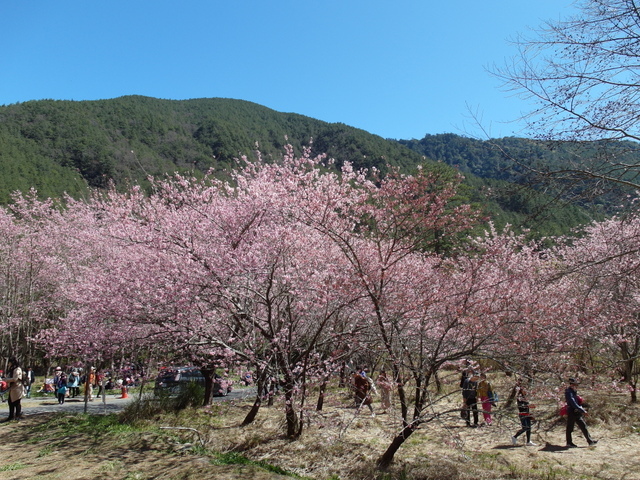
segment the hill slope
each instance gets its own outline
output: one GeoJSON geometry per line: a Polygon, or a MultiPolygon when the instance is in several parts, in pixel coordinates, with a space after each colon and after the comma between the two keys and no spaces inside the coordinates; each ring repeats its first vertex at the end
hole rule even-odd
{"type": "Polygon", "coordinates": [[[347,160],[357,168],[375,167],[383,172],[391,165],[408,172],[419,164],[432,163],[430,157],[461,169],[467,176],[466,200],[482,204],[500,226],[506,223],[534,228],[538,235],[565,233],[567,229],[590,219],[584,210],[571,206],[552,209],[546,208],[550,200],[537,194],[533,196],[521,188],[513,192],[514,179],[494,176],[497,167],[484,158],[485,167],[473,169],[461,168],[460,158],[473,155],[473,145],[464,146],[463,137],[451,136],[438,141],[458,150],[456,155],[438,155],[436,150],[426,150],[423,142],[389,140],[349,126],[324,122],[300,115],[280,112],[246,101],[216,98],[175,101],[136,96],[129,96],[109,100],[91,101],[34,101],[0,107],[0,203],[10,202],[10,192],[35,187],[42,196],[60,196],[64,191],[76,197],[83,195],[91,187],[102,188],[112,181],[118,186],[132,182],[145,184],[147,175],[159,176],[167,173],[191,171],[202,173],[212,168],[222,176],[241,155],[254,156],[259,149],[265,159],[282,156],[284,144],[290,143],[299,153],[304,146],[311,146],[313,154],[325,153],[336,160],[338,167],[347,160]]]}

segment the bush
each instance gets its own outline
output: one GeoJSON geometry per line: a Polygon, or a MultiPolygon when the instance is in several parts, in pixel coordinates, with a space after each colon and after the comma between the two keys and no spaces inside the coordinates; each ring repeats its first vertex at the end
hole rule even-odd
{"type": "Polygon", "coordinates": [[[202,406],[204,402],[204,394],[205,390],[203,386],[195,382],[189,382],[181,386],[179,393],[176,397],[172,397],[173,401],[173,411],[178,411],[183,410],[189,407],[202,406]]]}
{"type": "Polygon", "coordinates": [[[188,382],[182,387],[177,395],[173,395],[163,392],[155,393],[152,395],[146,395],[141,398],[131,401],[118,416],[123,423],[133,424],[140,420],[149,420],[168,412],[176,413],[189,407],[201,406],[204,401],[204,387],[194,382],[188,382]]]}
{"type": "Polygon", "coordinates": [[[457,466],[450,461],[441,459],[428,461],[425,459],[423,463],[417,464],[407,464],[403,462],[399,462],[395,463],[388,468],[382,471],[378,470],[372,463],[368,462],[360,464],[357,469],[352,473],[357,474],[357,478],[369,480],[457,480],[461,477],[457,466]]]}

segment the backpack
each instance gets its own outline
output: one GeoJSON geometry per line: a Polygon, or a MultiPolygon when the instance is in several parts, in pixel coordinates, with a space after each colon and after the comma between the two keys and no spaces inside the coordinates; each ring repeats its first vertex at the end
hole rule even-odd
{"type": "Polygon", "coordinates": [[[30,386],[31,384],[28,372],[24,371],[22,373],[22,377],[21,381],[23,386],[26,387],[30,386]]]}
{"type": "MultiPolygon", "coordinates": [[[[26,371],[22,371],[22,368],[21,370],[21,378],[19,381],[24,387],[28,387],[30,385],[27,373],[26,371]]],[[[15,367],[11,372],[11,376],[12,378],[15,374],[15,369],[16,371],[15,367]]]]}

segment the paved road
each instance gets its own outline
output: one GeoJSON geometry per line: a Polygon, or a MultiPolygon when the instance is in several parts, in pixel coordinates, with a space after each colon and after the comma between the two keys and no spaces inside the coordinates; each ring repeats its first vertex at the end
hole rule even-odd
{"type": "MultiPolygon", "coordinates": [[[[64,404],[60,405],[55,397],[53,395],[46,397],[41,397],[23,398],[21,403],[24,416],[61,411],[67,413],[85,413],[85,407],[84,396],[80,399],[66,399],[64,404]]],[[[131,401],[138,398],[137,393],[128,394],[128,398],[123,399],[121,394],[113,395],[107,395],[104,404],[102,398],[87,402],[87,413],[92,414],[103,414],[116,413],[120,411],[131,401]]],[[[255,388],[242,388],[235,389],[225,397],[214,397],[214,401],[225,401],[238,400],[253,397],[255,394],[255,388]]],[[[0,403],[0,418],[8,414],[8,403],[0,403]]]]}

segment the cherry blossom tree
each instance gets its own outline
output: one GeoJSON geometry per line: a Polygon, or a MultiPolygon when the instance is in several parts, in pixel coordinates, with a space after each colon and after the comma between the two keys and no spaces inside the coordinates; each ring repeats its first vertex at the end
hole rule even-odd
{"type": "MultiPolygon", "coordinates": [[[[342,326],[352,297],[343,293],[345,280],[337,249],[327,246],[317,230],[291,219],[289,187],[274,179],[268,168],[249,165],[235,176],[234,185],[209,178],[199,180],[181,177],[155,182],[155,193],[147,199],[138,188],[124,194],[110,192],[107,196],[94,198],[90,204],[70,203],[65,211],[66,231],[60,238],[74,254],[78,272],[74,282],[65,292],[65,301],[73,305],[56,328],[43,333],[42,338],[66,338],[66,334],[74,332],[75,342],[48,343],[52,349],[72,349],[79,354],[112,357],[137,346],[160,356],[160,347],[165,350],[164,359],[171,352],[181,352],[212,375],[214,371],[206,360],[217,362],[232,357],[252,363],[258,372],[267,372],[269,366],[276,368],[285,386],[287,433],[292,436],[300,435],[302,423],[294,412],[296,399],[304,405],[307,377],[326,370],[331,363],[329,341],[345,335],[345,329],[332,329],[333,323],[339,320],[342,326]],[[80,243],[86,246],[81,249],[72,247],[80,243]],[[323,333],[331,329],[329,338],[323,333]]],[[[289,158],[290,166],[301,161],[289,158]]]]}
{"type": "Polygon", "coordinates": [[[450,240],[458,233],[472,226],[477,215],[466,205],[455,205],[456,179],[444,179],[434,172],[419,172],[416,176],[392,175],[379,182],[369,181],[363,172],[352,172],[347,164],[341,176],[309,174],[297,188],[300,219],[323,233],[329,241],[339,247],[346,260],[353,283],[354,296],[360,297],[360,323],[375,334],[397,383],[403,419],[402,428],[378,463],[383,466],[391,462],[395,453],[402,444],[427,418],[423,415],[428,402],[428,387],[437,370],[445,363],[479,352],[495,334],[495,328],[478,329],[478,319],[493,307],[480,293],[489,291],[488,285],[482,284],[480,275],[461,283],[463,271],[453,260],[449,261],[434,251],[434,241],[445,237],[450,240]],[[409,381],[415,389],[413,412],[409,412],[408,394],[405,390],[409,381]]]}
{"type": "Polygon", "coordinates": [[[628,386],[632,402],[637,402],[638,379],[640,375],[638,360],[640,353],[639,289],[640,285],[638,251],[640,244],[640,219],[636,213],[593,224],[586,229],[583,237],[574,240],[560,252],[563,263],[561,273],[565,281],[573,283],[573,294],[565,300],[581,306],[581,315],[576,323],[575,334],[588,348],[592,359],[608,368],[614,378],[618,377],[628,386]]]}
{"type": "MultiPolygon", "coordinates": [[[[377,353],[396,381],[402,416],[397,434],[379,460],[381,466],[390,464],[399,448],[420,426],[451,412],[434,410],[438,393],[437,376],[444,366],[468,357],[491,358],[524,372],[552,371],[559,361],[574,357],[578,347],[570,342],[579,328],[587,342],[596,338],[595,321],[613,313],[626,321],[613,324],[609,339],[631,332],[633,309],[627,300],[635,295],[628,272],[621,264],[593,282],[598,259],[616,259],[616,251],[602,248],[595,231],[563,250],[543,252],[516,235],[492,231],[478,238],[465,238],[480,216],[455,197],[459,178],[442,171],[419,170],[412,176],[393,172],[382,180],[374,172],[354,171],[347,163],[340,173],[333,171],[325,157],[295,156],[290,148],[277,164],[259,161],[242,163],[228,181],[180,176],[152,180],[153,193],[147,196],[137,187],[121,194],[113,190],[94,196],[89,202],[68,200],[63,208],[34,200],[16,204],[18,216],[0,217],[0,227],[20,238],[27,232],[38,232],[39,251],[53,284],[41,313],[39,341],[54,355],[64,352],[98,361],[128,360],[189,361],[199,366],[207,377],[207,402],[216,370],[237,361],[253,367],[259,390],[246,422],[253,421],[262,404],[265,378],[275,376],[282,383],[287,436],[301,436],[311,387],[323,384],[358,347],[377,353]],[[591,264],[576,263],[584,247],[598,252],[591,264]],[[18,218],[29,219],[27,230],[17,230],[18,218]],[[595,308],[602,298],[609,298],[606,309],[595,308]],[[609,294],[617,274],[617,296],[609,294]]],[[[625,248],[631,252],[634,237],[625,233],[625,248]]]]}
{"type": "Polygon", "coordinates": [[[36,200],[35,191],[24,197],[17,195],[11,208],[0,210],[0,272],[0,321],[1,325],[0,344],[7,355],[18,355],[25,364],[41,359],[43,353],[32,340],[36,333],[57,314],[57,310],[51,307],[50,301],[60,287],[64,269],[50,253],[55,247],[55,236],[49,228],[48,218],[56,213],[53,201],[40,202],[36,200]]]}

